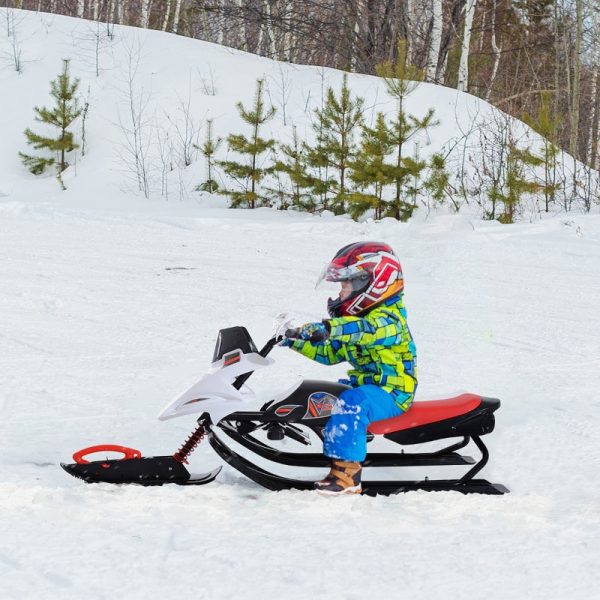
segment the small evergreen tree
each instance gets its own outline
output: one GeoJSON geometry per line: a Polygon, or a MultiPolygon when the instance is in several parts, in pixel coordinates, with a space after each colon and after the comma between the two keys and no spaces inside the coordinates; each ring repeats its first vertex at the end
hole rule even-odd
{"type": "MultiPolygon", "coordinates": [[[[314,197],[319,199],[317,210],[329,210],[329,198],[335,186],[335,180],[330,174],[331,170],[327,164],[321,166],[322,161],[318,161],[313,166],[312,155],[315,150],[305,143],[303,143],[303,152],[306,157],[307,167],[314,167],[314,174],[309,171],[310,184],[314,197]]],[[[319,147],[323,138],[324,127],[323,121],[322,111],[315,111],[316,120],[312,124],[316,140],[316,147],[319,147]]],[[[321,109],[326,102],[323,98],[321,109]]]]}
{"type": "Polygon", "coordinates": [[[356,191],[350,196],[349,212],[355,220],[371,208],[375,210],[375,220],[383,217],[387,210],[387,203],[383,197],[384,187],[394,182],[394,166],[386,162],[386,158],[394,151],[394,142],[382,112],[377,114],[375,127],[362,126],[362,138],[359,150],[350,165],[351,169],[350,178],[357,186],[360,191],[356,191]]]}
{"type": "Polygon", "coordinates": [[[557,158],[560,150],[551,140],[556,139],[558,130],[561,120],[561,116],[554,113],[549,93],[545,92],[541,96],[537,117],[532,117],[528,115],[523,118],[525,122],[543,137],[543,149],[541,157],[543,161],[544,173],[541,190],[544,195],[545,201],[545,212],[549,212],[549,207],[550,203],[554,203],[556,198],[556,192],[560,189],[561,185],[557,178],[557,158]]]}
{"type": "Polygon", "coordinates": [[[514,222],[515,211],[521,203],[522,196],[527,193],[535,193],[541,191],[542,187],[540,184],[527,178],[525,171],[526,166],[537,167],[543,164],[543,158],[531,152],[529,148],[521,149],[517,147],[515,143],[511,143],[508,149],[505,178],[504,185],[496,190],[497,198],[503,204],[504,210],[498,219],[502,223],[509,224],[514,222]]]}
{"type": "Polygon", "coordinates": [[[336,214],[343,214],[346,209],[345,204],[349,197],[347,185],[347,171],[356,151],[356,146],[354,142],[354,132],[362,122],[364,101],[360,96],[353,99],[348,84],[348,78],[345,73],[339,99],[332,88],[328,88],[325,103],[322,109],[316,109],[317,124],[315,128],[316,138],[316,145],[312,148],[307,148],[307,157],[308,163],[311,167],[325,169],[331,168],[337,171],[338,179],[332,180],[328,178],[314,181],[314,193],[327,196],[327,192],[333,188],[332,208],[336,214]]]}
{"type": "MultiPolygon", "coordinates": [[[[424,184],[424,188],[428,191],[432,199],[438,203],[442,203],[446,197],[450,178],[446,168],[444,156],[438,153],[434,153],[431,157],[429,164],[429,176],[427,180],[424,184]]],[[[456,203],[454,203],[455,209],[458,210],[456,203]]]]}
{"type": "Polygon", "coordinates": [[[204,191],[210,193],[215,193],[218,189],[218,183],[214,180],[214,176],[213,172],[214,168],[214,156],[220,145],[222,140],[221,138],[213,138],[212,131],[212,125],[213,121],[210,118],[207,122],[207,133],[206,138],[201,147],[194,144],[194,148],[200,151],[206,159],[207,169],[207,179],[201,184],[196,187],[196,191],[204,191]]]}
{"type": "Polygon", "coordinates": [[[69,60],[63,60],[63,70],[57,79],[51,82],[51,96],[56,100],[56,105],[50,109],[44,107],[40,108],[36,106],[34,110],[37,115],[34,120],[51,125],[59,130],[57,137],[38,135],[28,128],[25,132],[27,143],[37,150],[48,150],[55,153],[55,157],[47,157],[31,155],[20,152],[19,154],[23,163],[31,173],[38,175],[44,172],[48,166],[56,165],[57,177],[62,188],[66,189],[60,174],[69,166],[65,155],[80,146],[74,142],[73,133],[68,130],[69,126],[80,116],[82,110],[79,106],[76,94],[79,83],[79,79],[71,81],[69,73],[69,60]]]}
{"type": "Polygon", "coordinates": [[[384,79],[388,93],[397,100],[397,104],[395,116],[388,128],[395,147],[395,167],[394,176],[395,194],[386,212],[400,220],[406,220],[413,214],[417,190],[415,184],[410,188],[410,180],[418,181],[422,171],[426,166],[425,162],[406,155],[405,144],[419,133],[427,131],[429,127],[439,124],[433,120],[434,112],[431,108],[422,119],[406,114],[404,107],[406,96],[412,92],[419,84],[423,80],[424,72],[408,62],[406,50],[406,44],[403,39],[398,45],[398,55],[395,62],[387,62],[377,66],[377,73],[384,79]],[[413,195],[413,200],[412,204],[404,199],[409,195],[413,195]]]}
{"type": "Polygon", "coordinates": [[[260,158],[266,151],[273,148],[276,140],[260,138],[259,133],[260,127],[270,120],[277,110],[273,107],[266,109],[263,98],[264,80],[258,79],[254,103],[252,110],[246,110],[241,102],[237,104],[242,119],[252,127],[252,134],[249,139],[241,135],[229,135],[227,139],[229,149],[240,154],[248,156],[248,162],[222,161],[217,162],[223,169],[225,173],[238,182],[243,190],[224,190],[220,192],[230,197],[232,207],[236,208],[246,203],[247,207],[252,209],[260,205],[268,205],[268,198],[259,194],[258,188],[265,175],[272,171],[272,167],[264,168],[259,165],[260,158]]]}
{"type": "Polygon", "coordinates": [[[396,61],[387,61],[376,66],[376,71],[378,75],[384,79],[388,93],[398,101],[397,115],[404,113],[404,102],[406,97],[417,88],[424,78],[425,74],[424,70],[417,67],[409,63],[407,53],[406,44],[406,40],[399,40],[397,47],[397,54],[396,61]]]}
{"type": "Polygon", "coordinates": [[[293,131],[292,143],[289,145],[282,144],[279,147],[284,159],[277,160],[274,165],[274,170],[280,173],[284,173],[289,177],[291,189],[291,193],[283,193],[282,203],[286,205],[290,205],[294,208],[314,212],[316,205],[314,201],[313,196],[308,190],[313,188],[314,180],[307,172],[307,168],[305,152],[305,147],[300,143],[295,125],[293,131]]]}

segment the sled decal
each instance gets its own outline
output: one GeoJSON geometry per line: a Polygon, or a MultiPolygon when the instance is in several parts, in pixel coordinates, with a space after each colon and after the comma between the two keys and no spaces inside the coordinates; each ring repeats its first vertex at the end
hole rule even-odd
{"type": "Polygon", "coordinates": [[[209,400],[209,398],[205,397],[200,397],[202,398],[193,399],[186,402],[182,405],[184,406],[207,400],[209,400]]]}
{"type": "Polygon", "coordinates": [[[307,411],[303,418],[308,419],[328,417],[331,416],[332,411],[336,401],[337,401],[337,397],[325,392],[315,392],[308,397],[308,406],[307,411]]]}
{"type": "Polygon", "coordinates": [[[293,410],[299,406],[300,405],[284,405],[279,407],[274,411],[277,416],[281,416],[281,417],[289,415],[293,410]]]}
{"type": "Polygon", "coordinates": [[[224,361],[223,366],[226,367],[236,363],[240,361],[241,357],[241,353],[240,351],[236,351],[234,352],[224,356],[224,361]]]}

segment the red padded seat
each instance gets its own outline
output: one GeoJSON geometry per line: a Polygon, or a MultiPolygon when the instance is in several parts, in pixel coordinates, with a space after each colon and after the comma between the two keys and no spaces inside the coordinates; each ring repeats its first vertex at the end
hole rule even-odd
{"type": "Polygon", "coordinates": [[[373,422],[369,425],[368,430],[374,434],[382,435],[388,433],[409,429],[463,415],[476,408],[481,404],[481,397],[475,394],[465,393],[452,398],[427,401],[415,401],[408,411],[400,416],[373,422]]]}

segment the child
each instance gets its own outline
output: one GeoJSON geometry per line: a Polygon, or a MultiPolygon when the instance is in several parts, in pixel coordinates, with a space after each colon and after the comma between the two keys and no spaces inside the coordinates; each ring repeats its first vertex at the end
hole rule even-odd
{"type": "Polygon", "coordinates": [[[347,361],[353,368],[348,372],[349,380],[339,380],[351,386],[341,394],[324,431],[324,454],[332,459],[330,473],[321,481],[315,483],[316,490],[328,494],[361,493],[361,463],[366,455],[367,426],[372,422],[397,416],[410,409],[416,388],[416,349],[406,321],[406,311],[403,304],[403,277],[400,262],[389,245],[376,242],[361,242],[348,245],[338,251],[319,279],[317,285],[323,281],[340,282],[341,288],[338,298],[328,300],[328,309],[331,319],[316,323],[308,323],[297,329],[287,331],[283,344],[318,362],[329,365],[347,361]]]}

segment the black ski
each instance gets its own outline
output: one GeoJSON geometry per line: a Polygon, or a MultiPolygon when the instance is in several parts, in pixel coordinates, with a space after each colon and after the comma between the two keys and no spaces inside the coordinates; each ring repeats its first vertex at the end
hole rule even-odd
{"type": "Polygon", "coordinates": [[[90,483],[135,484],[146,486],[170,484],[187,485],[202,485],[213,481],[220,471],[221,466],[205,474],[191,474],[183,464],[170,456],[158,456],[126,459],[95,461],[84,464],[73,463],[69,464],[61,463],[61,467],[69,474],[90,483]]]}

